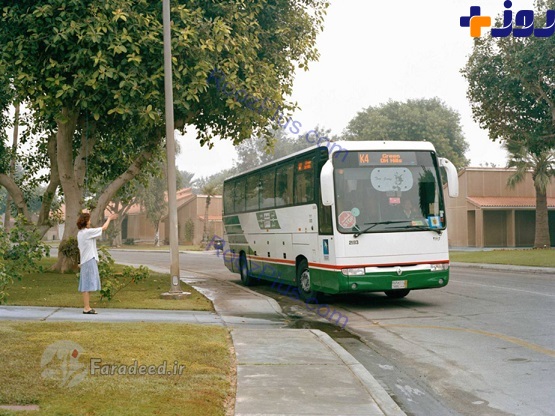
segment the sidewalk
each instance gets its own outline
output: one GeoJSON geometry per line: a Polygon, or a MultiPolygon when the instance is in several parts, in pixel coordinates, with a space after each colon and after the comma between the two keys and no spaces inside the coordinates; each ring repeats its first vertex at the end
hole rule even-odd
{"type": "Polygon", "coordinates": [[[237,359],[237,385],[235,414],[239,416],[270,415],[316,415],[325,416],[348,415],[401,415],[405,414],[363,365],[326,334],[318,330],[306,329],[287,329],[286,317],[275,300],[230,282],[203,277],[190,276],[190,272],[182,271],[183,281],[189,284],[213,301],[216,312],[109,309],[100,309],[98,315],[83,315],[80,308],[63,308],[0,306],[0,320],[74,321],[127,322],[179,322],[212,325],[222,325],[230,328],[237,359]]]}

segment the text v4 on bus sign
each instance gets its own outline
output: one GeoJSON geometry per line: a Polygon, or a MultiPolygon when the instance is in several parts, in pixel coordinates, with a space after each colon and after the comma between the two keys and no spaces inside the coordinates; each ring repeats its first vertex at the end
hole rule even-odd
{"type": "Polygon", "coordinates": [[[339,225],[344,228],[351,228],[355,226],[356,222],[356,218],[352,212],[350,211],[344,211],[342,212],[341,212],[338,218],[339,225]]]}

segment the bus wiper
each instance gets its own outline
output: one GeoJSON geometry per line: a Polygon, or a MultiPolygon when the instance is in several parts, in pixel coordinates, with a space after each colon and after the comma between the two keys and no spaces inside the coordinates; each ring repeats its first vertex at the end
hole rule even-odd
{"type": "Polygon", "coordinates": [[[373,228],[377,225],[382,224],[389,224],[404,223],[409,222],[411,221],[404,220],[402,221],[391,221],[375,222],[371,222],[365,223],[363,224],[368,225],[370,226],[366,228],[361,231],[360,231],[353,235],[354,238],[357,238],[362,234],[368,231],[373,228]]]}
{"type": "Polygon", "coordinates": [[[434,231],[440,235],[442,234],[443,230],[441,229],[433,228],[421,225],[405,225],[407,226],[402,226],[388,227],[386,228],[406,229],[415,229],[425,231],[434,231]]]}

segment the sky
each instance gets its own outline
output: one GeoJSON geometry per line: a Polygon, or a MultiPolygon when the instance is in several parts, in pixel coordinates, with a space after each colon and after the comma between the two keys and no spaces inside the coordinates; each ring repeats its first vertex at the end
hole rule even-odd
{"type": "MultiPolygon", "coordinates": [[[[492,162],[500,167],[506,166],[506,155],[500,145],[489,140],[487,133],[473,121],[470,104],[466,97],[467,83],[460,73],[472,50],[472,39],[467,28],[460,27],[460,16],[469,16],[470,6],[481,6],[481,15],[498,16],[505,10],[503,0],[391,0],[387,1],[365,0],[332,0],[327,14],[324,30],[316,40],[321,59],[317,62],[312,62],[307,72],[298,70],[291,99],[301,107],[292,117],[303,124],[301,131],[307,131],[318,125],[332,130],[332,135],[341,133],[356,114],[369,106],[376,106],[390,100],[403,101],[410,99],[439,97],[444,103],[460,114],[463,133],[471,147],[466,155],[474,166],[492,162]]],[[[182,151],[176,161],[178,169],[196,173],[196,177],[211,175],[232,166],[236,152],[228,140],[217,141],[213,149],[201,148],[189,132],[185,137],[177,136],[182,151]]],[[[511,10],[533,9],[533,1],[513,0],[511,10]]]]}

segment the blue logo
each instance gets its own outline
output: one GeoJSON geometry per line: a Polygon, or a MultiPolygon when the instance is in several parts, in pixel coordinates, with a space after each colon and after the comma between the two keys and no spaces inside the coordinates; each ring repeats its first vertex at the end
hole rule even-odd
{"type": "MultiPolygon", "coordinates": [[[[503,27],[499,28],[491,28],[491,37],[507,37],[512,34],[515,37],[527,37],[532,36],[543,38],[552,36],[555,32],[555,10],[547,10],[545,27],[534,27],[534,10],[521,10],[517,12],[513,21],[512,2],[508,0],[504,2],[505,9],[503,13],[503,27]]],[[[469,27],[471,37],[481,37],[483,28],[491,27],[491,16],[481,16],[481,8],[478,6],[470,6],[470,16],[461,16],[460,21],[460,27],[469,27]]]]}

